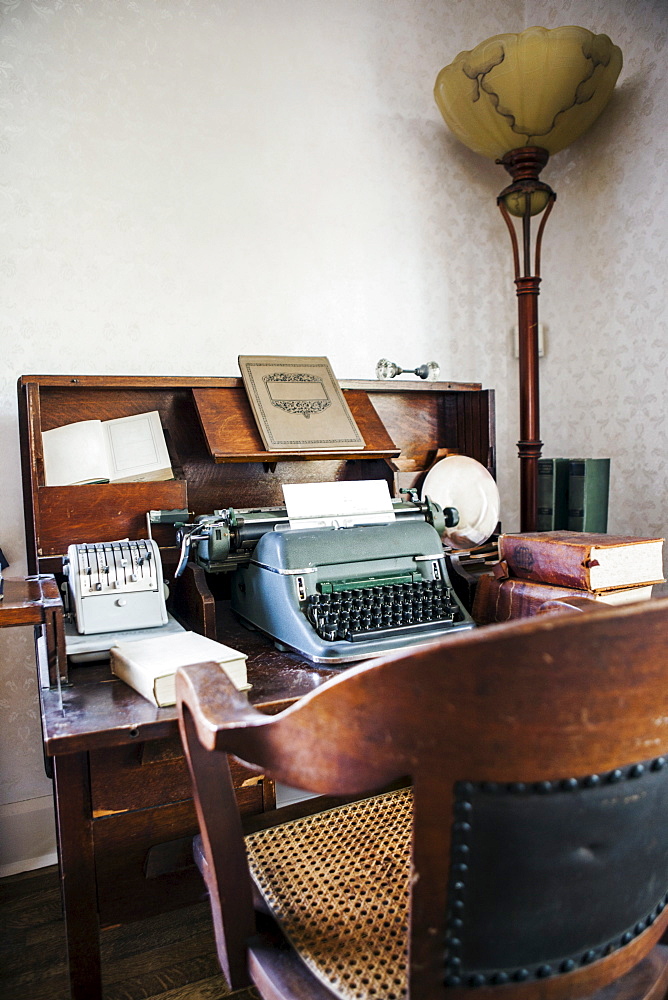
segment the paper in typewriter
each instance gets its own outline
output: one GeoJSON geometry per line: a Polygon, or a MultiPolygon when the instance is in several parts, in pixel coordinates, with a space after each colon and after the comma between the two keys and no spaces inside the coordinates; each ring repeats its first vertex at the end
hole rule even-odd
{"type": "Polygon", "coordinates": [[[395,515],[387,483],[383,480],[344,481],[325,483],[285,484],[283,490],[289,521],[291,528],[336,527],[348,527],[365,524],[386,523],[395,520],[395,515]]]}

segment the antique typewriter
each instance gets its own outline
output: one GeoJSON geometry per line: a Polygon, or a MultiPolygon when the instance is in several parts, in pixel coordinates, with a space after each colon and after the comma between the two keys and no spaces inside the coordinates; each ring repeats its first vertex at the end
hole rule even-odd
{"type": "Polygon", "coordinates": [[[458,512],[453,508],[444,509],[426,497],[422,502],[412,490],[408,500],[393,500],[391,521],[350,526],[291,527],[286,507],[217,510],[190,523],[183,519],[187,511],[150,511],[150,522],[174,523],[182,550],[176,576],[191,558],[209,573],[231,572],[231,606],[244,623],[270,636],[279,648],[295,651],[315,662],[335,664],[372,657],[394,650],[423,644],[475,625],[450,583],[441,537],[449,525],[457,524],[458,512]]]}

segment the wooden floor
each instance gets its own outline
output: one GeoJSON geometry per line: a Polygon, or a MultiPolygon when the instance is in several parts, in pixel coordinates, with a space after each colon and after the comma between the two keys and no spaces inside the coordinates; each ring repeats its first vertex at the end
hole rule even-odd
{"type": "MultiPolygon", "coordinates": [[[[230,996],[237,1000],[251,1000],[258,997],[253,989],[230,993],[217,962],[208,904],[198,904],[159,917],[104,931],[102,935],[102,962],[105,1000],[144,1000],[149,997],[164,1000],[215,1000],[230,996]]],[[[65,957],[64,923],[62,918],[57,870],[56,866],[0,880],[0,997],[4,1000],[70,1000],[65,957]]]]}

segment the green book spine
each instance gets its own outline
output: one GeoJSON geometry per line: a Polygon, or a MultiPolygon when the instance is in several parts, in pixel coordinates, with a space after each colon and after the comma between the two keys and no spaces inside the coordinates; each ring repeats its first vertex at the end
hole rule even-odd
{"type": "Polygon", "coordinates": [[[543,531],[566,529],[568,522],[568,474],[569,460],[564,458],[554,458],[552,459],[540,459],[537,464],[537,517],[536,530],[543,531]]]}
{"type": "Polygon", "coordinates": [[[569,464],[568,481],[569,498],[568,503],[568,530],[607,533],[609,489],[610,459],[589,459],[572,459],[569,464]]]}

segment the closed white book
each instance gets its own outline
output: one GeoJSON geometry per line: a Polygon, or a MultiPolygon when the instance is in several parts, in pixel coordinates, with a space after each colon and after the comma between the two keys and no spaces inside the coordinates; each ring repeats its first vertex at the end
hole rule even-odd
{"type": "Polygon", "coordinates": [[[164,707],[176,704],[175,687],[175,675],[178,667],[212,661],[220,665],[238,690],[244,690],[250,687],[247,680],[246,654],[194,632],[185,631],[180,633],[115,644],[110,649],[111,669],[114,674],[155,705],[164,707]]]}

